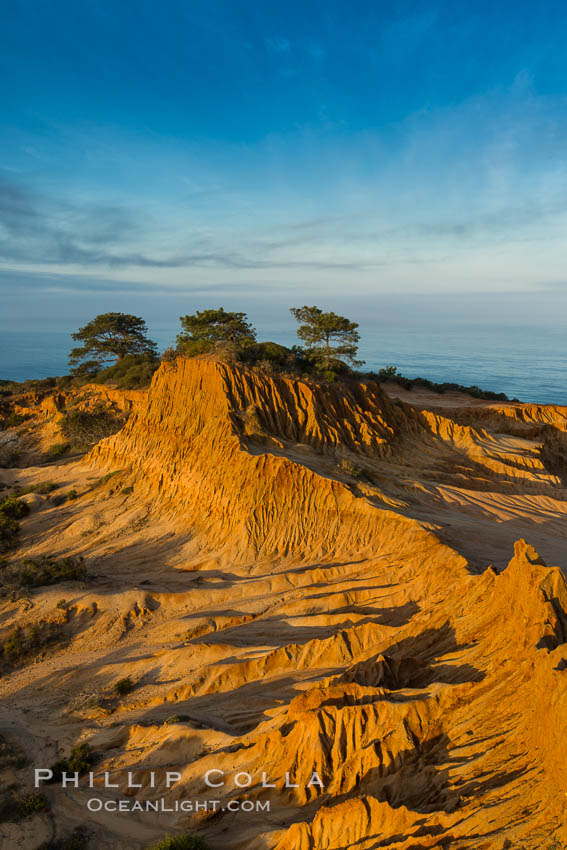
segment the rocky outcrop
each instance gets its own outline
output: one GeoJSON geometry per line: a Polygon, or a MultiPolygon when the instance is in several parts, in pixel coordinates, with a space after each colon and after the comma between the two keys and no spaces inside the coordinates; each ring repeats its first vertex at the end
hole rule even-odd
{"type": "MultiPolygon", "coordinates": [[[[130,769],[141,782],[140,799],[219,799],[219,812],[175,813],[168,822],[174,828],[203,829],[213,850],[410,850],[451,847],[463,850],[538,850],[566,840],[567,773],[562,719],[567,711],[567,586],[560,568],[547,565],[530,542],[531,535],[561,543],[566,499],[557,470],[564,436],[561,411],[538,408],[514,415],[506,432],[500,408],[469,410],[467,423],[447,409],[420,410],[388,399],[377,384],[319,385],[259,373],[203,357],[161,365],[147,394],[134,400],[123,430],[100,442],[72,474],[83,476],[79,498],[63,507],[59,521],[47,509],[29,516],[41,530],[32,555],[56,544],[66,553],[83,552],[96,581],[64,592],[69,644],[32,668],[11,674],[0,709],[24,716],[39,737],[87,739],[98,753],[97,772],[116,772],[118,791],[96,790],[103,796],[131,796],[124,777],[130,769]],[[229,812],[228,803],[236,798],[270,805],[269,810],[229,812]],[[119,701],[112,686],[127,674],[137,686],[119,701]],[[203,779],[210,769],[224,782],[212,792],[203,779]],[[506,550],[506,561],[492,568],[489,552],[506,550]],[[173,789],[165,788],[165,769],[181,774],[173,789]],[[251,778],[244,791],[234,783],[237,775],[251,778]],[[477,575],[470,566],[469,550],[479,561],[477,575]]],[[[131,816],[128,836],[101,816],[90,823],[111,849],[142,848],[158,818],[131,816]]],[[[38,591],[30,607],[6,609],[4,624],[17,615],[26,625],[53,611],[61,591],[38,591]]],[[[67,792],[54,796],[53,809],[73,823],[82,809],[67,792]]],[[[77,791],[73,798],[83,804],[90,792],[77,791]]]]}
{"type": "Polygon", "coordinates": [[[115,469],[127,469],[147,494],[159,499],[163,509],[174,513],[196,536],[196,546],[216,551],[228,546],[232,557],[245,559],[286,555],[309,558],[375,552],[408,535],[428,537],[421,528],[404,517],[378,511],[366,500],[355,496],[348,485],[311,469],[300,452],[307,446],[323,458],[330,455],[339,459],[349,452],[380,458],[389,457],[399,434],[419,426],[416,415],[390,402],[376,384],[360,387],[345,396],[340,389],[316,387],[283,378],[262,377],[246,370],[207,359],[180,359],[173,365],[164,365],[154,378],[146,404],[134,411],[125,427],[115,436],[99,443],[91,453],[91,463],[115,469]],[[256,421],[253,430],[248,423],[252,407],[256,421]]]}

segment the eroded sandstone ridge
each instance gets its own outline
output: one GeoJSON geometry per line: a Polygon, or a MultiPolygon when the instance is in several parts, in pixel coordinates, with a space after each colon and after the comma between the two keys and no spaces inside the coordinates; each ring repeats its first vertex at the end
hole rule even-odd
{"type": "MultiPolygon", "coordinates": [[[[88,741],[97,756],[96,773],[111,772],[121,789],[96,791],[101,798],[129,797],[126,770],[143,783],[138,799],[219,799],[219,812],[112,815],[85,812],[92,791],[48,788],[53,813],[0,829],[7,847],[35,847],[53,827],[61,834],[84,821],[97,848],[140,848],[169,829],[201,829],[212,847],[236,850],[375,850],[546,848],[566,844],[567,752],[564,733],[567,704],[567,590],[564,579],[567,447],[565,407],[437,402],[435,396],[401,400],[374,383],[317,386],[200,358],[161,365],[146,396],[131,401],[128,423],[82,459],[2,472],[8,485],[50,478],[79,496],[56,506],[47,498],[24,520],[20,550],[9,558],[83,554],[91,578],[87,582],[36,588],[26,596],[3,598],[0,629],[58,619],[65,639],[50,646],[37,663],[18,666],[1,677],[0,732],[9,740],[25,737],[29,759],[48,765],[78,741],[88,741]],[[227,811],[229,799],[270,801],[270,812],[227,811]],[[225,785],[208,790],[203,779],[208,770],[223,771],[225,785]],[[135,686],[119,699],[111,688],[127,675],[135,686]],[[165,789],[166,770],[182,774],[170,792],[165,789]],[[234,788],[238,773],[252,776],[250,788],[234,788]],[[296,787],[285,787],[286,773],[296,787]]],[[[44,403],[36,415],[36,429],[57,429],[58,405],[44,403]]],[[[25,784],[25,767],[15,777],[25,784]]]]}

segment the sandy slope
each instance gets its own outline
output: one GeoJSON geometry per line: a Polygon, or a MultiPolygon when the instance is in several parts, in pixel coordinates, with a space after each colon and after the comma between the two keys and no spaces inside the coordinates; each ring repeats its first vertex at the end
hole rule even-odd
{"type": "MultiPolygon", "coordinates": [[[[163,796],[163,770],[178,770],[183,776],[166,799],[269,799],[270,813],[93,815],[83,808],[89,792],[49,788],[53,814],[0,828],[5,847],[35,848],[48,833],[67,834],[75,823],[88,823],[96,848],[138,848],[169,830],[185,827],[202,828],[212,848],[271,850],[370,850],[374,848],[548,848],[555,837],[566,843],[567,764],[563,735],[566,695],[567,592],[561,571],[542,562],[566,567],[565,409],[540,406],[467,404],[423,393],[396,401],[372,383],[350,388],[314,387],[202,359],[163,365],[147,395],[127,400],[132,415],[120,433],[98,444],[85,460],[1,472],[5,481],[56,480],[81,492],[79,499],[55,507],[48,499],[35,499],[17,556],[84,554],[92,580],[34,590],[29,599],[1,603],[0,628],[5,635],[15,624],[60,618],[68,641],[0,679],[0,734],[23,745],[32,760],[48,764],[78,740],[88,740],[99,757],[96,772],[138,770],[144,779],[143,799],[163,796]],[[211,794],[204,786],[203,775],[212,767],[226,771],[227,785],[211,794]],[[138,686],[120,701],[110,693],[114,682],[127,674],[138,686]],[[233,776],[247,770],[255,779],[245,795],[234,790],[233,776]],[[258,787],[264,770],[277,789],[258,787]],[[156,789],[147,788],[149,770],[158,772],[156,789]],[[325,789],[306,785],[315,770],[325,789]],[[190,718],[182,723],[164,724],[173,713],[190,718]],[[286,771],[300,788],[282,788],[286,771]],[[63,596],[69,602],[67,615],[55,606],[63,596]]],[[[56,434],[61,399],[43,405],[34,426],[45,442],[56,434]]],[[[29,786],[29,767],[16,772],[16,781],[29,786]]]]}

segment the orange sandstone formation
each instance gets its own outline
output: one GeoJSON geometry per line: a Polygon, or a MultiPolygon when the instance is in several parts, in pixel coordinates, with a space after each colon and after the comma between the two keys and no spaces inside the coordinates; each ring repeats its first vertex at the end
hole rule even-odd
{"type": "MultiPolygon", "coordinates": [[[[446,406],[396,401],[374,383],[319,386],[199,358],[161,365],[146,396],[137,396],[123,430],[99,443],[86,459],[49,468],[49,477],[82,489],[77,501],[53,508],[48,501],[23,524],[24,554],[84,554],[93,578],[86,585],[36,589],[28,602],[3,600],[1,629],[54,617],[58,598],[66,596],[65,643],[52,648],[39,663],[15,669],[1,679],[0,734],[15,738],[29,727],[30,758],[47,760],[79,740],[88,741],[99,756],[96,772],[111,771],[120,789],[96,789],[101,799],[133,796],[126,777],[131,770],[144,787],[135,793],[140,800],[219,800],[217,811],[130,814],[127,818],[85,811],[90,789],[48,789],[57,830],[86,821],[97,848],[136,848],[173,829],[201,829],[214,850],[351,850],[442,848],[539,850],[566,843],[567,751],[563,733],[567,698],[567,589],[560,567],[565,565],[564,409],[532,405],[446,406]],[[123,700],[113,696],[112,684],[128,674],[136,686],[123,700]],[[270,808],[229,811],[235,798],[270,808]],[[168,790],[166,771],[181,775],[168,790]]],[[[0,835],[22,848],[47,825],[46,815],[29,826],[0,826],[0,835]]],[[[45,468],[9,472],[31,480],[47,477],[45,468]]],[[[43,416],[57,416],[45,402],[43,416]]]]}

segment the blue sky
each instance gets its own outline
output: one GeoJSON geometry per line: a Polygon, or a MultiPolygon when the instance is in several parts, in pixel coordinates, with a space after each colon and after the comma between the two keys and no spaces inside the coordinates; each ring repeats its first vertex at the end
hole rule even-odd
{"type": "Polygon", "coordinates": [[[567,8],[563,2],[357,2],[313,2],[94,0],[14,0],[4,9],[0,43],[0,288],[4,328],[32,327],[48,320],[55,329],[66,329],[103,310],[128,309],[165,326],[182,312],[222,303],[272,318],[287,305],[307,302],[347,311],[356,319],[409,303],[417,317],[426,309],[484,316],[489,302],[498,314],[553,321],[562,313],[567,286],[565,236],[567,217],[567,8]]]}

